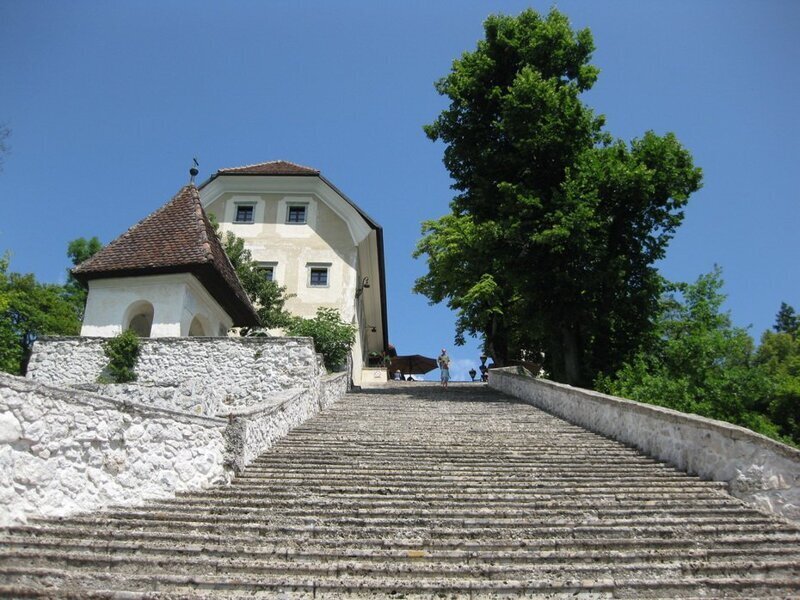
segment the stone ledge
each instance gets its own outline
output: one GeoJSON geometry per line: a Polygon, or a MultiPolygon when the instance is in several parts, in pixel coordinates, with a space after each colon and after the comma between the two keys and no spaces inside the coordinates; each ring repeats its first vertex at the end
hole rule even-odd
{"type": "Polygon", "coordinates": [[[760,509],[796,521],[800,521],[800,451],[742,427],[698,416],[519,374],[512,368],[490,370],[489,385],[573,423],[628,444],[653,457],[666,462],[681,470],[709,479],[727,483],[731,494],[754,505],[760,509]]]}
{"type": "Polygon", "coordinates": [[[61,388],[0,372],[0,388],[7,388],[19,393],[38,393],[44,396],[68,402],[72,404],[84,405],[99,409],[108,408],[126,412],[134,410],[138,413],[148,416],[164,416],[179,422],[197,424],[220,428],[224,428],[227,424],[226,420],[218,417],[197,415],[144,404],[131,400],[123,400],[78,388],[61,388]]]}

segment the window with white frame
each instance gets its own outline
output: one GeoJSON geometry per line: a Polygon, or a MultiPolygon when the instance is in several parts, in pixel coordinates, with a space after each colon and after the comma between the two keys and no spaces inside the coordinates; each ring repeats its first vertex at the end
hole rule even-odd
{"type": "Polygon", "coordinates": [[[254,223],[255,204],[249,203],[237,203],[235,206],[234,223],[242,224],[245,223],[254,223]]]}
{"type": "Polygon", "coordinates": [[[259,262],[258,267],[259,271],[262,275],[267,281],[275,281],[275,270],[277,266],[277,262],[259,262]]]}
{"type": "Polygon", "coordinates": [[[308,204],[289,204],[287,207],[287,211],[286,224],[303,224],[307,223],[308,213],[308,204]]]}
{"type": "Polygon", "coordinates": [[[330,279],[330,264],[309,264],[308,267],[308,280],[307,278],[308,287],[325,287],[325,288],[329,287],[330,279]]]}

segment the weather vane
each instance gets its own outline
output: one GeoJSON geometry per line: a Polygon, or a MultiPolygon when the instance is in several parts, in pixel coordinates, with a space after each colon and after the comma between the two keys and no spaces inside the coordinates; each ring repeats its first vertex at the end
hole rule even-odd
{"type": "Polygon", "coordinates": [[[199,172],[198,168],[199,164],[198,160],[194,156],[192,160],[193,161],[193,165],[190,169],[190,184],[194,184],[195,180],[195,178],[199,172]]]}

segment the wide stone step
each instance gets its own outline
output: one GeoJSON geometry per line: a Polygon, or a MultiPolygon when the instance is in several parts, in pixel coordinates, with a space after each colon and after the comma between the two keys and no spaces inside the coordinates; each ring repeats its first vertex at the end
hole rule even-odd
{"type": "Polygon", "coordinates": [[[623,562],[601,558],[594,561],[575,561],[557,564],[541,562],[501,564],[491,563],[457,563],[434,560],[421,560],[400,562],[387,560],[344,559],[330,560],[324,562],[285,560],[278,556],[260,558],[249,555],[223,559],[204,556],[184,556],[174,553],[155,555],[120,554],[107,552],[68,551],[38,548],[11,552],[0,550],[0,566],[24,568],[68,568],[73,571],[79,570],[126,573],[224,575],[237,579],[243,576],[296,576],[309,578],[346,576],[423,580],[445,580],[471,579],[477,576],[490,581],[537,579],[550,578],[560,580],[612,578],[616,580],[640,577],[645,574],[650,578],[670,579],[689,574],[693,576],[720,577],[747,575],[751,579],[763,578],[764,574],[781,577],[800,576],[799,560],[763,559],[738,560],[729,558],[704,557],[696,560],[640,561],[623,562]]]}
{"type": "Polygon", "coordinates": [[[357,511],[386,510],[424,510],[468,511],[475,513],[521,510],[541,512],[558,510],[575,511],[641,510],[647,512],[657,510],[672,511],[677,509],[705,511],[744,511],[763,516],[748,505],[725,494],[717,494],[687,505],[685,497],[648,500],[637,496],[628,499],[607,495],[555,497],[529,499],[514,496],[510,500],[496,499],[477,499],[467,504],[460,498],[456,504],[451,498],[420,500],[414,497],[394,497],[382,495],[356,496],[345,498],[340,495],[331,496],[306,494],[302,495],[268,495],[253,493],[235,496],[224,496],[192,493],[179,495],[175,498],[151,501],[148,505],[155,508],[183,506],[188,510],[195,508],[202,510],[213,508],[241,509],[258,508],[284,511],[293,510],[314,510],[327,508],[357,511]]]}
{"type": "Polygon", "coordinates": [[[173,518],[160,520],[148,515],[127,517],[76,517],[64,520],[67,525],[76,526],[135,530],[142,529],[169,531],[193,531],[217,534],[256,536],[260,535],[294,537],[306,539],[380,537],[384,536],[447,540],[490,538],[526,539],[531,538],[566,538],[585,539],[595,537],[682,537],[700,540],[713,539],[718,536],[779,530],[780,526],[768,520],[756,523],[746,519],[730,520],[698,519],[692,522],[682,521],[665,522],[659,519],[615,520],[576,523],[572,520],[534,522],[517,524],[500,520],[480,519],[450,522],[421,519],[414,521],[373,521],[362,519],[293,524],[279,521],[272,523],[249,522],[244,519],[228,518],[199,519],[189,516],[182,519],[173,518]]]}
{"type": "MultiPolygon", "coordinates": [[[[245,503],[195,502],[187,499],[181,502],[155,502],[149,505],[151,509],[159,513],[192,514],[201,515],[234,513],[256,519],[274,517],[353,516],[414,518],[423,516],[432,518],[443,517],[452,519],[473,517],[479,515],[491,515],[504,519],[523,519],[527,518],[548,519],[564,517],[607,518],[627,518],[632,515],[680,518],[701,516],[719,518],[734,517],[763,519],[764,515],[752,509],[734,504],[727,505],[719,504],[705,507],[674,502],[668,506],[661,505],[637,506],[634,502],[623,508],[616,503],[585,503],[581,506],[565,506],[553,501],[549,507],[533,503],[526,507],[511,503],[501,507],[491,504],[466,506],[443,503],[422,506],[415,502],[399,503],[392,500],[383,505],[372,503],[360,505],[349,503],[299,501],[295,502],[288,501],[280,503],[257,502],[245,503]]],[[[106,512],[113,515],[131,509],[125,508],[106,512]]]]}
{"type": "Polygon", "coordinates": [[[195,544],[177,544],[171,540],[130,541],[50,537],[2,539],[0,554],[0,564],[32,564],[40,556],[55,557],[59,553],[79,554],[83,559],[94,556],[103,561],[111,556],[116,560],[125,560],[126,556],[149,557],[157,561],[167,562],[176,557],[186,560],[197,558],[234,560],[271,561],[279,560],[297,563],[348,563],[353,561],[428,564],[451,563],[462,565],[500,564],[532,566],[611,563],[615,565],[645,563],[665,563],[677,561],[730,560],[792,561],[794,567],[800,569],[800,547],[769,543],[747,548],[732,546],[698,549],[683,544],[666,547],[617,549],[553,548],[539,549],[524,547],[510,550],[414,548],[387,548],[382,546],[361,548],[341,548],[333,555],[328,548],[309,545],[294,547],[269,544],[250,546],[232,543],[216,544],[204,540],[195,544]]]}
{"type": "Polygon", "coordinates": [[[370,525],[393,526],[429,524],[438,526],[471,525],[499,527],[510,527],[560,523],[584,524],[645,523],[656,521],[660,524],[692,524],[709,522],[750,524],[754,526],[769,525],[783,527],[783,523],[752,510],[743,509],[722,511],[717,508],[704,510],[687,508],[665,511],[661,509],[645,510],[561,510],[529,511],[517,510],[499,511],[487,509],[483,511],[452,509],[429,510],[423,507],[411,507],[404,510],[378,510],[367,508],[355,511],[347,508],[336,509],[328,507],[311,510],[290,509],[281,511],[257,508],[227,507],[208,506],[201,510],[189,506],[159,505],[149,507],[145,510],[125,509],[101,513],[104,518],[182,522],[186,520],[217,523],[222,522],[239,523],[243,520],[268,525],[272,523],[290,524],[310,524],[323,523],[327,525],[352,526],[370,525]]]}
{"type": "Polygon", "coordinates": [[[346,487],[337,488],[314,486],[302,487],[294,486],[279,488],[222,488],[194,494],[192,498],[208,500],[258,500],[266,498],[288,500],[299,496],[338,499],[345,501],[369,502],[373,500],[394,499],[424,503],[431,502],[457,502],[462,505],[475,505],[493,502],[548,502],[557,501],[568,495],[574,496],[581,501],[597,500],[603,502],[618,500],[622,503],[639,501],[648,502],[674,501],[695,502],[716,501],[722,497],[720,492],[705,490],[677,490],[655,491],[646,489],[622,490],[615,488],[594,489],[589,494],[586,489],[580,492],[564,488],[542,489],[521,489],[510,492],[495,489],[485,490],[473,488],[466,490],[420,488],[410,489],[381,487],[371,490],[352,491],[346,487]]]}
{"type": "Polygon", "coordinates": [[[266,548],[293,548],[297,551],[319,551],[333,556],[355,549],[369,552],[375,549],[410,551],[517,552],[521,551],[566,552],[586,550],[602,552],[615,551],[657,550],[684,552],[701,549],[738,549],[747,551],[778,546],[793,548],[800,545],[800,533],[788,533],[784,530],[722,532],[706,539],[674,537],[656,537],[645,534],[635,537],[577,538],[557,537],[517,537],[513,539],[494,535],[472,540],[459,538],[444,539],[425,536],[390,537],[385,535],[357,536],[346,538],[300,538],[259,531],[238,531],[235,536],[230,536],[223,530],[215,532],[188,530],[159,530],[155,528],[99,528],[65,524],[20,527],[6,531],[4,537],[10,543],[20,539],[23,544],[41,539],[61,539],[73,544],[76,540],[110,544],[116,542],[127,542],[135,544],[170,544],[176,547],[206,547],[210,545],[240,548],[255,546],[266,548]]]}
{"type": "MultiPolygon", "coordinates": [[[[156,590],[161,591],[193,592],[199,597],[241,597],[243,591],[250,598],[270,598],[282,593],[295,598],[337,597],[362,598],[396,595],[428,597],[452,594],[458,597],[551,597],[555,594],[585,596],[627,598],[684,597],[694,594],[716,597],[774,597],[798,592],[797,580],[791,577],[772,577],[767,580],[740,575],[727,577],[706,577],[690,574],[665,580],[646,576],[618,581],[608,578],[592,580],[563,579],[552,576],[540,579],[490,581],[478,576],[456,580],[394,579],[383,577],[355,577],[346,574],[311,578],[300,576],[239,574],[236,578],[220,575],[123,574],[103,571],[84,571],[76,573],[50,568],[25,568],[1,567],[0,578],[8,590],[19,595],[30,585],[45,579],[62,594],[70,594],[70,587],[78,593],[83,586],[98,589],[140,591],[156,590]]],[[[116,598],[170,598],[165,596],[107,595],[116,598]]]]}

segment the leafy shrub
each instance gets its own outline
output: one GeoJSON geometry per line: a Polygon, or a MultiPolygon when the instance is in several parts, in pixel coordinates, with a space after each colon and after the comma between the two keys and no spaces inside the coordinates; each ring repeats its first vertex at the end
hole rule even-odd
{"type": "Polygon", "coordinates": [[[101,376],[102,382],[123,383],[135,381],[137,377],[134,369],[140,353],[140,342],[139,337],[129,329],[103,343],[104,354],[109,358],[109,363],[103,374],[108,378],[101,376]]]}
{"type": "Polygon", "coordinates": [[[350,350],[355,341],[356,326],[342,321],[337,309],[319,307],[314,319],[293,318],[287,330],[287,335],[309,337],[313,338],[316,351],[323,355],[325,365],[328,370],[334,370],[345,364],[350,350]]]}

